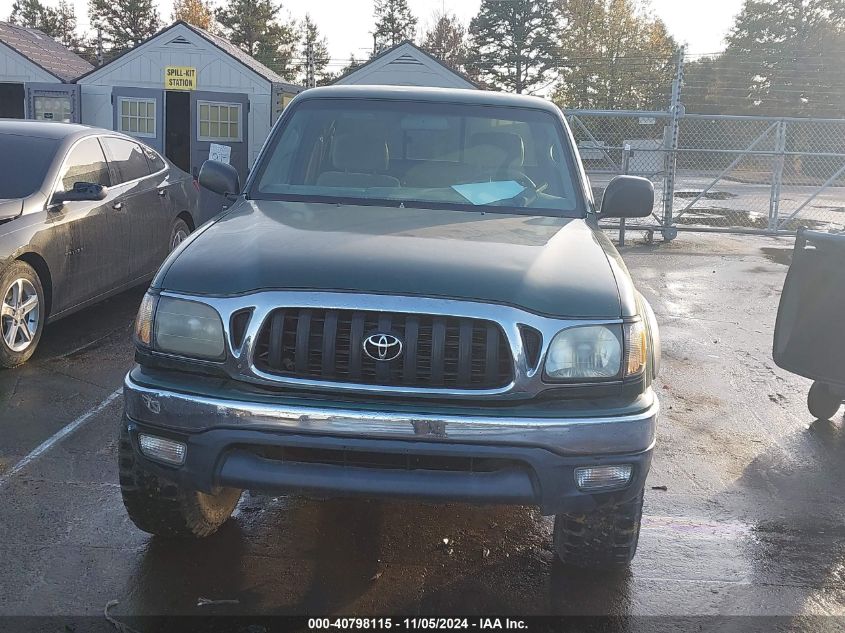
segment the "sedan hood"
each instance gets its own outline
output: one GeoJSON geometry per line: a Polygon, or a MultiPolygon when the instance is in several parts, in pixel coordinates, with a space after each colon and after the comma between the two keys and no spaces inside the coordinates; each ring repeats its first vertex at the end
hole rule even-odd
{"type": "Polygon", "coordinates": [[[612,247],[603,235],[590,229],[583,220],[461,211],[267,201],[244,201],[195,238],[160,272],[155,284],[163,289],[182,293],[221,296],[267,289],[304,289],[444,297],[513,305],[538,314],[590,318],[618,318],[622,309],[614,269],[604,249],[612,247]]]}

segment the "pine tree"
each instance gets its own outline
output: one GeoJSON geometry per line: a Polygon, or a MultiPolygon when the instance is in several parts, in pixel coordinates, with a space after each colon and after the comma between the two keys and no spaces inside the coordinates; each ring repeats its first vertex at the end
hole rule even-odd
{"type": "Polygon", "coordinates": [[[215,21],[213,8],[208,0],[175,0],[173,5],[172,20],[175,21],[181,20],[207,31],[212,32],[215,30],[215,21]]]}
{"type": "Polygon", "coordinates": [[[374,8],[375,26],[374,38],[377,52],[406,40],[414,40],[417,19],[412,13],[406,0],[375,0],[374,8]]]}
{"type": "Polygon", "coordinates": [[[234,44],[288,80],[294,80],[299,67],[293,63],[297,45],[297,29],[291,22],[283,23],[279,21],[281,6],[270,0],[229,0],[228,5],[217,9],[215,13],[217,20],[223,27],[227,38],[234,44]]]}
{"type": "Polygon", "coordinates": [[[842,0],[746,0],[728,37],[724,59],[737,59],[744,69],[740,76],[747,95],[747,110],[762,114],[802,116],[806,115],[835,116],[843,112],[842,102],[845,97],[841,59],[845,51],[845,10],[842,0]]]}
{"type": "Polygon", "coordinates": [[[560,65],[560,81],[554,93],[554,100],[563,107],[609,109],[666,109],[668,102],[671,83],[674,75],[677,44],[669,34],[664,23],[650,14],[644,0],[567,0],[561,3],[562,50],[566,57],[560,65]]]}
{"type": "Polygon", "coordinates": [[[276,72],[287,81],[294,81],[300,70],[301,64],[295,63],[294,58],[296,57],[299,37],[295,23],[289,22],[287,23],[275,23],[270,25],[267,31],[267,37],[257,44],[255,58],[276,72]]]}
{"type": "Polygon", "coordinates": [[[422,41],[422,48],[448,65],[456,69],[462,68],[466,60],[467,49],[466,44],[466,29],[454,13],[444,12],[435,14],[432,26],[425,34],[422,41]]]}
{"type": "MultiPolygon", "coordinates": [[[[319,84],[324,81],[328,75],[325,70],[330,60],[328,45],[326,38],[321,36],[319,32],[318,26],[314,23],[309,14],[307,14],[301,28],[301,57],[307,61],[307,52],[310,45],[314,61],[314,70],[317,83],[319,84]]],[[[301,79],[303,84],[307,75],[307,69],[304,62],[301,74],[301,79]]]]}
{"type": "Polygon", "coordinates": [[[89,17],[94,30],[101,29],[103,37],[104,45],[112,51],[118,52],[133,47],[156,33],[160,26],[160,21],[154,0],[89,0],[89,17]]]}
{"type": "Polygon", "coordinates": [[[341,69],[341,74],[346,74],[351,72],[362,66],[364,63],[355,57],[354,53],[350,53],[350,57],[346,66],[341,69]]]}
{"type": "Polygon", "coordinates": [[[58,28],[58,15],[56,10],[46,6],[38,0],[15,0],[12,6],[12,11],[9,20],[12,24],[29,28],[34,28],[39,30],[52,37],[56,37],[58,28]]]}
{"type": "Polygon", "coordinates": [[[318,79],[317,84],[318,86],[329,85],[341,77],[355,70],[363,65],[364,63],[355,57],[354,53],[350,53],[348,62],[338,73],[327,73],[323,75],[323,77],[318,79]]]}
{"type": "Polygon", "coordinates": [[[470,23],[470,43],[467,67],[470,73],[500,89],[521,93],[529,93],[550,84],[554,77],[554,70],[560,54],[559,45],[558,5],[554,0],[482,0],[479,12],[470,23]]]}

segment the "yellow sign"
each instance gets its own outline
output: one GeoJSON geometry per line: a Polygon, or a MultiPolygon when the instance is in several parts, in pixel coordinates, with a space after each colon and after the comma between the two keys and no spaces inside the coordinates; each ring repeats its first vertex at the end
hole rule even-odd
{"type": "Polygon", "coordinates": [[[196,90],[197,76],[196,68],[192,67],[172,66],[165,67],[165,74],[164,81],[166,90],[196,90]]]}

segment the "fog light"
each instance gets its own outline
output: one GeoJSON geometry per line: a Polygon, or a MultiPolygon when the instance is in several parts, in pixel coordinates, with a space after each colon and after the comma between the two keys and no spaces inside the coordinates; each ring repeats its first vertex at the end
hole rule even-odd
{"type": "Polygon", "coordinates": [[[629,464],[613,465],[575,468],[575,479],[578,488],[583,491],[589,491],[604,490],[624,487],[630,482],[633,471],[633,466],[629,464]]]}
{"type": "Polygon", "coordinates": [[[180,465],[184,464],[187,448],[185,443],[172,440],[165,438],[142,434],[139,434],[139,442],[142,453],[148,457],[173,465],[180,465]]]}

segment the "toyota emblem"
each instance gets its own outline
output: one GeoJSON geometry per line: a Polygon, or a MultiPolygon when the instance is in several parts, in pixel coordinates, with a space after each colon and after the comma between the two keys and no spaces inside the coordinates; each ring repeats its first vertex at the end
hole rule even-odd
{"type": "Polygon", "coordinates": [[[384,333],[375,333],[364,339],[363,346],[364,353],[370,358],[377,361],[391,361],[397,358],[401,355],[403,347],[401,340],[397,337],[393,335],[384,333]]]}

